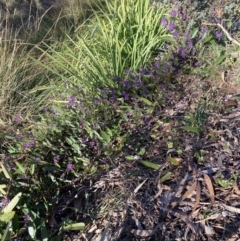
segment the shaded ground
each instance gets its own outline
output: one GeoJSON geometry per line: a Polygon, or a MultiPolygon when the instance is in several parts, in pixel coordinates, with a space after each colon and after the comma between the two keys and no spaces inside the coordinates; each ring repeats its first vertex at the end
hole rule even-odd
{"type": "MultiPolygon", "coordinates": [[[[51,219],[56,225],[60,219],[67,216],[79,222],[90,223],[82,234],[66,233],[65,240],[109,240],[114,241],[130,240],[227,240],[234,241],[240,239],[240,180],[239,176],[240,160],[240,87],[218,80],[219,86],[203,81],[196,80],[196,76],[192,78],[183,76],[181,84],[175,83],[175,88],[169,91],[169,98],[167,103],[156,108],[151,120],[134,129],[128,145],[120,156],[116,156],[113,161],[115,168],[99,178],[99,179],[78,188],[69,190],[69,196],[59,200],[59,206],[67,206],[64,212],[52,215],[51,219]],[[158,170],[152,170],[140,164],[141,159],[160,165],[158,170]],[[136,143],[145,148],[146,152],[143,156],[138,156],[135,151],[136,143]],[[200,127],[199,134],[195,133],[198,129],[181,127],[193,125],[200,127]],[[130,155],[135,156],[135,161],[128,161],[125,157],[130,155]]],[[[133,127],[129,125],[126,130],[133,127]]]]}

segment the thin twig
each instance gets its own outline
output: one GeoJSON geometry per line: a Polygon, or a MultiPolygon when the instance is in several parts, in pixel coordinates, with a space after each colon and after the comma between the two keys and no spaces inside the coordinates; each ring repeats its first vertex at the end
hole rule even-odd
{"type": "Polygon", "coordinates": [[[228,39],[229,40],[239,46],[240,46],[240,42],[239,42],[233,38],[231,36],[228,31],[224,28],[222,24],[218,23],[217,24],[209,23],[205,22],[204,24],[203,22],[203,25],[216,26],[217,26],[222,29],[222,30],[225,34],[228,39]]]}

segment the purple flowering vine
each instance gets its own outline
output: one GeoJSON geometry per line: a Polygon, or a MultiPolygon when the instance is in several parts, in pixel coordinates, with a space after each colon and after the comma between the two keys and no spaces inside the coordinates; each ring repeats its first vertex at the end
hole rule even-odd
{"type": "Polygon", "coordinates": [[[71,107],[75,104],[76,100],[77,99],[73,96],[70,96],[68,100],[68,106],[71,107]]]}
{"type": "Polygon", "coordinates": [[[67,166],[67,170],[71,171],[75,168],[74,167],[72,163],[68,163],[67,166]]]}

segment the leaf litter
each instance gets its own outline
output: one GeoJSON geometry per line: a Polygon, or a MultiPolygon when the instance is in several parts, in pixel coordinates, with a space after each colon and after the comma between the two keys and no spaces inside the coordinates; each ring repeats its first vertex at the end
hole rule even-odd
{"type": "MultiPolygon", "coordinates": [[[[240,182],[239,178],[240,160],[240,121],[238,117],[240,113],[240,101],[238,97],[237,107],[235,101],[232,111],[226,110],[226,98],[229,102],[229,94],[223,94],[218,99],[219,103],[223,102],[222,107],[209,114],[208,118],[198,125],[197,129],[181,128],[187,126],[185,116],[195,114],[197,108],[192,108],[193,104],[198,102],[204,95],[204,84],[200,89],[198,80],[194,79],[176,83],[176,89],[169,92],[169,102],[163,106],[157,107],[152,117],[154,125],[134,127],[137,131],[132,135],[122,153],[115,157],[116,167],[93,180],[93,185],[83,188],[75,203],[70,198],[68,213],[63,213],[62,217],[71,215],[70,205],[81,206],[81,212],[91,213],[87,220],[87,224],[84,230],[66,235],[74,240],[107,240],[116,241],[147,240],[151,241],[160,240],[227,240],[236,241],[240,239],[240,193],[239,188],[240,182]],[[127,161],[125,156],[136,156],[135,146],[137,142],[145,151],[144,155],[127,161]]],[[[216,90],[207,83],[209,93],[216,90]]],[[[236,93],[232,92],[231,96],[235,97],[236,93]]],[[[76,218],[76,222],[82,221],[76,218]]]]}

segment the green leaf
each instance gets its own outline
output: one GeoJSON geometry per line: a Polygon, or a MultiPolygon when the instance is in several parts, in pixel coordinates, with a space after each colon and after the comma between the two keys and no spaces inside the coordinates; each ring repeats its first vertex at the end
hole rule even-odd
{"type": "Polygon", "coordinates": [[[73,138],[70,138],[66,137],[66,139],[67,143],[71,146],[74,142],[75,141],[71,139],[73,138]]]}
{"type": "Polygon", "coordinates": [[[170,179],[172,173],[171,172],[167,172],[164,176],[160,178],[159,182],[162,183],[165,181],[170,179]]]}
{"type": "Polygon", "coordinates": [[[208,36],[205,38],[203,43],[205,44],[212,40],[214,38],[212,36],[208,36]]]}
{"type": "Polygon", "coordinates": [[[125,156],[126,159],[132,161],[136,160],[137,159],[133,156],[125,156]]]}
{"type": "Polygon", "coordinates": [[[170,163],[176,166],[180,165],[179,164],[179,161],[176,159],[170,156],[168,156],[167,159],[169,162],[172,162],[170,163]]]}
{"type": "Polygon", "coordinates": [[[197,127],[187,126],[183,126],[182,128],[187,131],[195,133],[198,135],[200,135],[200,133],[201,129],[197,127]]]}
{"type": "Polygon", "coordinates": [[[36,232],[36,227],[34,223],[30,221],[28,221],[28,232],[31,237],[31,238],[35,240],[36,232]]]}
{"type": "Polygon", "coordinates": [[[146,103],[147,105],[151,106],[154,104],[152,102],[145,98],[141,97],[139,97],[139,101],[140,100],[146,103]]]}
{"type": "Polygon", "coordinates": [[[154,163],[147,161],[141,160],[143,161],[139,161],[141,164],[145,166],[155,170],[159,170],[160,166],[154,163]]]}
{"type": "Polygon", "coordinates": [[[21,191],[20,193],[17,194],[10,202],[2,211],[3,213],[7,213],[12,211],[15,206],[16,206],[20,199],[22,195],[21,191]]]}
{"type": "Polygon", "coordinates": [[[141,148],[141,149],[138,154],[141,156],[145,154],[146,151],[145,148],[141,148]]]}
{"type": "Polygon", "coordinates": [[[25,174],[25,170],[23,166],[18,162],[15,162],[15,163],[19,169],[21,173],[25,174]]]}
{"type": "Polygon", "coordinates": [[[194,28],[194,30],[192,31],[192,35],[191,38],[195,38],[195,37],[197,34],[199,30],[199,28],[198,27],[194,28]]]}
{"type": "Polygon", "coordinates": [[[215,64],[219,65],[220,64],[226,59],[226,55],[225,55],[218,57],[215,62],[215,64]]]}
{"type": "Polygon", "coordinates": [[[9,172],[8,171],[5,167],[3,163],[1,161],[1,167],[6,178],[8,179],[12,179],[9,172]]]}
{"type": "Polygon", "coordinates": [[[9,221],[14,217],[15,213],[15,211],[10,211],[10,212],[2,214],[1,216],[0,214],[0,221],[4,222],[8,222],[9,221]]]}
{"type": "MultiPolygon", "coordinates": [[[[1,188],[0,187],[0,191],[4,196],[6,193],[6,191],[1,188]]],[[[2,196],[1,193],[0,196],[2,196]]]]}
{"type": "Polygon", "coordinates": [[[19,222],[19,217],[16,213],[11,221],[12,223],[13,232],[16,233],[17,230],[19,230],[20,223],[19,222]]]}
{"type": "Polygon", "coordinates": [[[72,223],[74,224],[70,224],[63,227],[63,229],[64,231],[69,230],[81,230],[85,228],[85,224],[83,223],[72,223]]]}
{"type": "Polygon", "coordinates": [[[32,164],[34,165],[31,165],[30,171],[31,175],[33,175],[35,171],[35,166],[37,165],[32,164]]]}
{"type": "Polygon", "coordinates": [[[104,142],[108,142],[107,143],[111,141],[111,137],[104,131],[101,131],[102,138],[104,142]]]}
{"type": "Polygon", "coordinates": [[[44,220],[42,220],[41,227],[41,235],[42,241],[48,241],[49,236],[48,231],[45,224],[44,220]]]}

